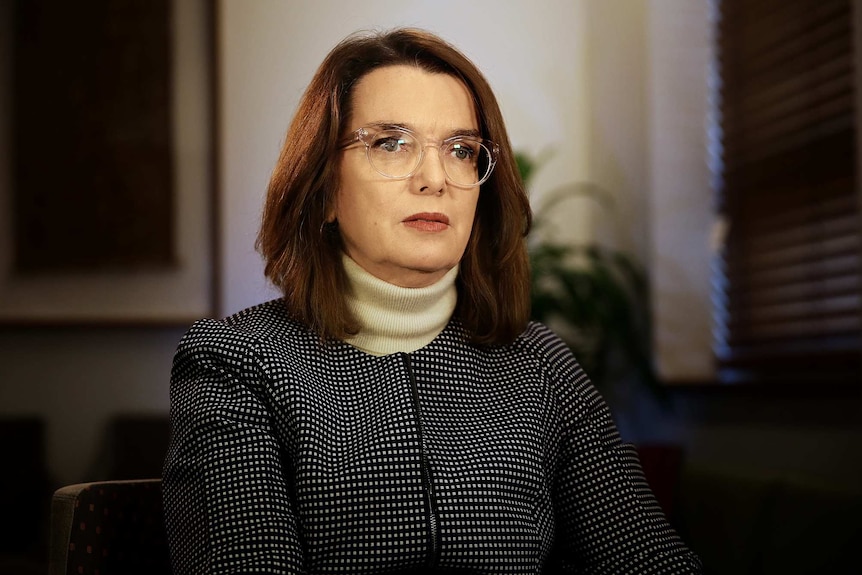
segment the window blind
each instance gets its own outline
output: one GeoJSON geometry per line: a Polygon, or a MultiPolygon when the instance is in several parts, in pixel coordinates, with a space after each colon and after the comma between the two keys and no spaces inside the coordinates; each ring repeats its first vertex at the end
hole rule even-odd
{"type": "Polygon", "coordinates": [[[862,220],[860,213],[855,82],[853,0],[720,0],[716,27],[717,69],[719,80],[717,146],[720,152],[715,175],[717,206],[728,231],[716,261],[714,281],[715,319],[715,350],[721,382],[858,382],[862,373],[862,220]]]}

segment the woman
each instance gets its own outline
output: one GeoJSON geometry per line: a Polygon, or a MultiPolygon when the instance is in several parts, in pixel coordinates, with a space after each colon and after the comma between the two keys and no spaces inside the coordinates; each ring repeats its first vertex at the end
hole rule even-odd
{"type": "Polygon", "coordinates": [[[269,186],[258,246],[266,261],[266,274],[285,295],[220,321],[200,320],[182,339],[175,358],[171,391],[173,434],[164,479],[166,517],[175,573],[376,573],[397,571],[496,573],[697,573],[700,565],[669,527],[643,480],[635,454],[621,443],[606,407],[564,344],[544,326],[529,322],[529,271],[524,239],[530,224],[530,206],[519,178],[498,105],[485,79],[470,61],[439,38],[422,31],[405,29],[383,34],[347,38],[326,57],[302,99],[269,186]]]}

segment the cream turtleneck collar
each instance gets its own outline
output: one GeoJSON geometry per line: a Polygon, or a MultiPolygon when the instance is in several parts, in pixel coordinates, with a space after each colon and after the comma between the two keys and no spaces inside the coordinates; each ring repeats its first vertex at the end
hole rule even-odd
{"type": "Polygon", "coordinates": [[[421,288],[406,288],[393,285],[377,278],[363,269],[347,255],[343,255],[343,263],[351,289],[346,297],[349,308],[361,327],[358,334],[347,339],[347,343],[371,355],[381,356],[399,352],[412,352],[430,343],[445,327],[453,314],[457,301],[457,290],[455,282],[459,270],[457,265],[433,285],[421,288]]]}

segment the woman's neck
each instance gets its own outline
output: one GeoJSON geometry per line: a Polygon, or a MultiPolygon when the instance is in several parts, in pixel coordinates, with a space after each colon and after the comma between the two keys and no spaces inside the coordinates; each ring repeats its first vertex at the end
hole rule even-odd
{"type": "Polygon", "coordinates": [[[360,332],[345,341],[368,354],[380,356],[398,352],[412,352],[428,344],[444,329],[451,317],[457,302],[457,289],[455,283],[458,272],[457,265],[435,284],[422,288],[406,288],[393,285],[377,278],[366,271],[344,254],[343,263],[351,289],[347,296],[348,307],[360,325],[360,332]]]}

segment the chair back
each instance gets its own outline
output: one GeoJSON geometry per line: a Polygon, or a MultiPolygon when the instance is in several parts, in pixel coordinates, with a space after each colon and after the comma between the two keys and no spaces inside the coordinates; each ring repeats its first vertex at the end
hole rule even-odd
{"type": "Polygon", "coordinates": [[[158,575],[171,573],[162,506],[161,479],[93,482],[66,486],[56,491],[52,499],[49,568],[49,575],[158,575]]]}

